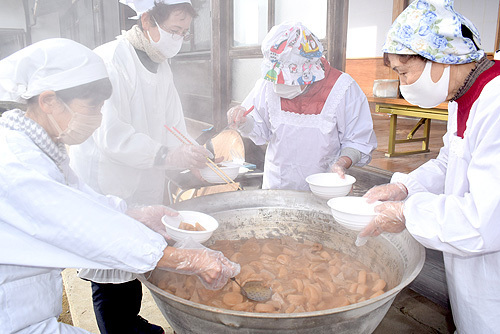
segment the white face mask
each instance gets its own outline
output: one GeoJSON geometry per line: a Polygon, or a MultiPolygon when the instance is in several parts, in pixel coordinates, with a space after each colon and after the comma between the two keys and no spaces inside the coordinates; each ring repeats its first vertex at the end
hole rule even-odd
{"type": "Polygon", "coordinates": [[[94,115],[87,115],[75,112],[65,103],[61,101],[67,109],[72,115],[67,127],[64,132],[60,127],[54,118],[52,114],[48,114],[49,120],[58,132],[57,139],[67,145],[75,145],[80,144],[87,140],[100,125],[102,120],[102,114],[94,115]]]}
{"type": "Polygon", "coordinates": [[[273,89],[274,91],[279,97],[287,99],[292,99],[298,96],[303,92],[301,86],[299,85],[274,84],[273,84],[273,89]]]}
{"type": "Polygon", "coordinates": [[[160,34],[160,38],[157,43],[152,39],[148,30],[148,36],[152,45],[167,58],[171,58],[178,54],[182,46],[183,42],[183,37],[179,36],[179,39],[174,39],[173,34],[166,31],[161,28],[154,18],[153,18],[158,29],[160,34]]]}
{"type": "Polygon", "coordinates": [[[438,81],[434,83],[431,78],[431,71],[432,63],[431,61],[427,61],[424,69],[421,75],[413,84],[407,85],[401,85],[400,88],[401,93],[405,99],[410,103],[418,106],[422,108],[433,108],[446,100],[448,93],[450,74],[450,66],[446,66],[441,77],[438,81]]]}

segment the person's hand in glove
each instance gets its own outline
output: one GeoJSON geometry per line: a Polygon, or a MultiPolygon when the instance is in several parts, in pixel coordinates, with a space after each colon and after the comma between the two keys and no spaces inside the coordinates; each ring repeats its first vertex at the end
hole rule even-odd
{"type": "Polygon", "coordinates": [[[199,245],[194,248],[182,248],[185,247],[191,247],[191,245],[174,245],[177,247],[167,247],[164,252],[164,255],[157,265],[157,268],[178,273],[190,275],[196,275],[207,289],[216,290],[220,289],[226,284],[228,279],[239,274],[240,270],[240,265],[229,260],[224,256],[222,252],[209,249],[189,239],[187,243],[195,243],[199,245]]]}
{"type": "Polygon", "coordinates": [[[403,201],[408,195],[408,191],[404,184],[400,183],[390,183],[388,184],[373,187],[362,197],[367,198],[368,203],[372,203],[378,200],[381,201],[403,201]]]}
{"type": "Polygon", "coordinates": [[[331,167],[330,169],[332,173],[336,173],[343,179],[345,179],[345,174],[347,170],[351,165],[352,164],[352,160],[348,157],[344,156],[341,156],[331,167]]]}
{"type": "Polygon", "coordinates": [[[230,108],[228,112],[227,113],[227,119],[229,127],[235,129],[239,128],[242,125],[247,121],[247,117],[242,115],[247,111],[244,107],[240,106],[236,106],[231,108],[230,108]]]}
{"type": "Polygon", "coordinates": [[[397,233],[402,232],[405,228],[405,217],[403,211],[404,206],[404,202],[400,201],[395,202],[385,202],[375,207],[375,212],[379,213],[359,234],[360,238],[372,236],[371,237],[380,235],[382,232],[397,233]]]}
{"type": "Polygon", "coordinates": [[[149,228],[163,236],[166,239],[171,240],[171,238],[167,235],[165,227],[161,220],[163,216],[167,215],[173,217],[180,215],[177,211],[162,205],[152,205],[154,206],[149,206],[133,207],[128,209],[126,213],[129,216],[142,223],[149,228]]]}
{"type": "Polygon", "coordinates": [[[233,129],[238,130],[243,133],[250,133],[253,128],[253,118],[244,115],[248,110],[241,106],[235,106],[230,109],[227,113],[227,119],[229,128],[233,129]]]}
{"type": "Polygon", "coordinates": [[[208,161],[207,158],[213,158],[212,153],[202,146],[196,145],[191,145],[183,144],[173,149],[169,150],[165,159],[165,165],[169,167],[184,168],[189,168],[187,169],[195,168],[199,169],[205,167],[205,163],[208,161]]]}

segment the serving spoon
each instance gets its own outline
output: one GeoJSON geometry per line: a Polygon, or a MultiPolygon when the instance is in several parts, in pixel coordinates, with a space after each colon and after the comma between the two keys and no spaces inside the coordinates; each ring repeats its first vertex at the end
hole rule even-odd
{"type": "Polygon", "coordinates": [[[244,284],[244,286],[240,285],[240,283],[236,281],[235,276],[230,279],[235,282],[239,286],[241,290],[241,294],[251,300],[257,301],[258,302],[262,302],[266,301],[270,299],[272,295],[272,289],[264,286],[263,284],[257,281],[251,281],[244,284]]]}

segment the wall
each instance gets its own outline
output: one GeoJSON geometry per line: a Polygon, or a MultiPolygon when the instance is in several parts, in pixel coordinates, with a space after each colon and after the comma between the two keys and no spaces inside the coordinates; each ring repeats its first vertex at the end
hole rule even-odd
{"type": "Polygon", "coordinates": [[[392,8],[393,0],[349,0],[348,29],[346,51],[346,58],[357,58],[382,57],[381,49],[384,42],[386,34],[392,22],[392,8]]]}
{"type": "MultiPolygon", "coordinates": [[[[348,33],[346,51],[347,58],[355,58],[382,57],[381,49],[385,40],[386,34],[392,23],[392,8],[393,0],[350,0],[349,3],[348,33]]],[[[491,0],[455,0],[455,10],[468,18],[478,29],[482,39],[482,47],[487,52],[492,52],[496,50],[495,39],[499,6],[499,1],[491,0]]]]}
{"type": "Polygon", "coordinates": [[[499,9],[499,1],[495,0],[455,0],[455,10],[460,13],[471,21],[475,25],[479,32],[482,40],[482,48],[487,52],[493,52],[499,47],[495,45],[496,30],[497,26],[497,20],[499,9]]]}

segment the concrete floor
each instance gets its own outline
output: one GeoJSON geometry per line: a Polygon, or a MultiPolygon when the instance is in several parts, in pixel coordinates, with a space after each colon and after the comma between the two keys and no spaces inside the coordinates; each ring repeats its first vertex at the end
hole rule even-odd
{"type": "MultiPolygon", "coordinates": [[[[408,288],[399,293],[384,319],[375,331],[376,334],[397,333],[453,333],[455,329],[449,309],[433,302],[408,288]]],[[[388,115],[373,114],[374,125],[379,145],[373,156],[370,166],[392,171],[409,172],[428,160],[436,157],[442,144],[441,138],[446,129],[446,122],[432,122],[430,153],[399,157],[388,158],[383,155],[387,150],[389,122],[388,115]]],[[[92,307],[90,284],[76,277],[76,270],[68,269],[63,272],[65,288],[67,299],[61,320],[94,333],[99,333],[95,320],[92,307]]],[[[174,333],[157,307],[148,290],[145,287],[141,315],[151,322],[162,326],[167,334],[174,333]]],[[[409,118],[398,119],[398,136],[406,136],[415,123],[415,119],[409,118]]],[[[414,143],[409,145],[418,148],[420,144],[414,143]]]]}

